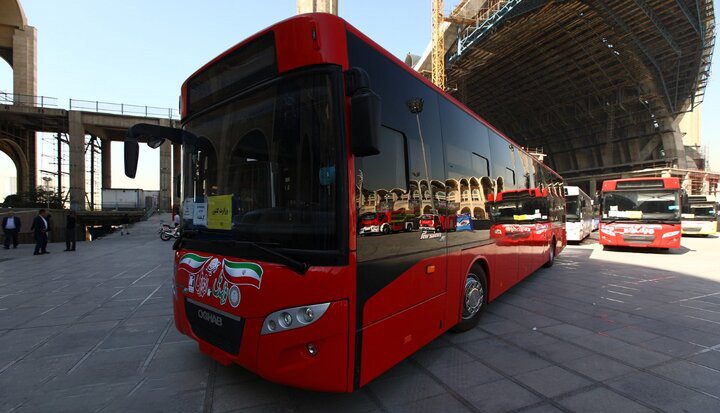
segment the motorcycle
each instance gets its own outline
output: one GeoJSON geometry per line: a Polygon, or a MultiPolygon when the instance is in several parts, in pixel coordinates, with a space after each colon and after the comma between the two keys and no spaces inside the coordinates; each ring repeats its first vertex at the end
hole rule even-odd
{"type": "Polygon", "coordinates": [[[179,227],[172,227],[167,224],[162,224],[158,232],[161,240],[166,241],[179,238],[179,227]]]}

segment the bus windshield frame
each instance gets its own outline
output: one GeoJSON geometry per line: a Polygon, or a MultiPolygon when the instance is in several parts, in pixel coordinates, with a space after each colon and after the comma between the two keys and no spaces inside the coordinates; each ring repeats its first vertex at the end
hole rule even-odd
{"type": "Polygon", "coordinates": [[[345,151],[344,116],[342,73],[339,66],[325,65],[281,75],[243,91],[224,101],[202,110],[186,119],[185,128],[201,138],[203,145],[183,144],[183,179],[182,186],[184,247],[200,251],[275,261],[271,255],[263,254],[263,249],[272,248],[313,265],[341,265],[347,261],[348,230],[344,224],[348,213],[346,176],[347,162],[345,151]],[[219,207],[224,216],[221,221],[210,220],[219,207]],[[206,217],[201,217],[204,208],[206,217]]]}
{"type": "Polygon", "coordinates": [[[603,222],[614,221],[655,222],[664,222],[679,223],[681,218],[680,201],[680,193],[679,189],[651,188],[646,189],[627,189],[602,192],[602,218],[603,222]],[[656,209],[667,207],[667,212],[661,212],[656,209]],[[664,205],[659,205],[660,201],[664,205]],[[658,205],[651,204],[658,203],[658,205]]]}

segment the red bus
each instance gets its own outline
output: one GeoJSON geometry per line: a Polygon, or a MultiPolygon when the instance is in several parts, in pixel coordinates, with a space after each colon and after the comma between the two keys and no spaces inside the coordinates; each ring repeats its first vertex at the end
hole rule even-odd
{"type": "Polygon", "coordinates": [[[679,178],[629,178],[604,181],[602,188],[602,213],[599,230],[600,244],[604,246],[620,246],[667,249],[680,247],[681,233],[681,191],[679,178]]]}
{"type": "Polygon", "coordinates": [[[457,222],[457,215],[431,214],[425,214],[419,217],[419,228],[421,231],[444,232],[451,231],[455,229],[457,222]]]}
{"type": "Polygon", "coordinates": [[[562,178],[481,119],[340,18],[325,14],[307,14],[285,20],[238,44],[193,74],[182,86],[182,130],[141,124],[130,127],[125,149],[126,175],[135,176],[139,139],[156,148],[166,140],[182,144],[182,233],[176,244],[173,301],[176,328],[198,342],[200,350],[222,363],[236,363],[272,381],[313,390],[348,392],[359,388],[451,328],[460,332],[474,327],[487,304],[545,263],[551,262],[565,245],[563,219],[555,220],[543,248],[528,250],[489,235],[492,219],[486,205],[489,195],[508,190],[557,187],[562,195],[562,178]],[[452,232],[405,231],[372,237],[359,237],[362,214],[401,210],[413,217],[429,214],[472,217],[472,223],[452,232]]]}
{"type": "Polygon", "coordinates": [[[556,253],[552,242],[553,238],[560,239],[564,245],[567,240],[563,225],[557,223],[565,219],[565,210],[563,198],[556,187],[504,191],[495,195],[491,194],[489,200],[493,223],[490,230],[490,236],[505,244],[517,246],[521,252],[527,257],[527,265],[535,268],[540,265],[548,267],[553,264],[554,258],[545,258],[556,253]]]}

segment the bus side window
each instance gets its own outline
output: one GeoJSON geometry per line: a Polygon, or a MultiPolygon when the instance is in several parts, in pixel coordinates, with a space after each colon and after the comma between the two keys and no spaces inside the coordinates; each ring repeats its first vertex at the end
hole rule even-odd
{"type": "Polygon", "coordinates": [[[407,145],[405,136],[398,131],[382,126],[379,142],[380,152],[377,156],[355,157],[355,170],[356,186],[359,197],[362,192],[362,202],[356,202],[362,213],[368,212],[392,211],[398,209],[403,202],[407,203],[409,197],[408,192],[408,182],[407,145]]]}

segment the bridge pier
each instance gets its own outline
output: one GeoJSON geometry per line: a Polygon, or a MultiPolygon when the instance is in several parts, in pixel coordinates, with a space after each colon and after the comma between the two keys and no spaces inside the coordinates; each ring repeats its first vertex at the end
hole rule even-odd
{"type": "Polygon", "coordinates": [[[172,144],[166,140],[160,147],[160,179],[159,186],[158,207],[160,211],[170,211],[171,207],[171,197],[172,175],[171,164],[172,144]]]}
{"type": "Polygon", "coordinates": [[[181,145],[177,144],[173,144],[172,147],[173,150],[172,155],[172,174],[173,179],[172,196],[172,206],[175,207],[175,206],[180,207],[182,201],[180,196],[181,180],[181,155],[182,157],[181,145]]]}
{"type": "Polygon", "coordinates": [[[112,141],[108,139],[101,139],[101,162],[102,166],[101,171],[101,186],[103,189],[112,187],[112,161],[111,157],[112,153],[111,146],[112,141]]]}
{"type": "Polygon", "coordinates": [[[86,191],[85,168],[85,129],[82,118],[82,112],[71,111],[68,113],[69,125],[69,153],[70,157],[69,170],[70,174],[69,181],[70,208],[77,211],[84,211],[86,203],[85,198],[86,191]]]}

